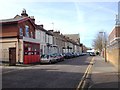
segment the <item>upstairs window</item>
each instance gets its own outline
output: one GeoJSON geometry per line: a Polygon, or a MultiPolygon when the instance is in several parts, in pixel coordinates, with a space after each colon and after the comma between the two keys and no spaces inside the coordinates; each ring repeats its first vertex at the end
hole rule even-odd
{"type": "Polygon", "coordinates": [[[31,38],[33,38],[33,32],[31,32],[31,38]]]}
{"type": "Polygon", "coordinates": [[[28,37],[29,37],[29,26],[25,25],[25,36],[28,37]]]}
{"type": "Polygon", "coordinates": [[[19,35],[22,36],[23,36],[23,29],[21,28],[19,28],[19,35]]]}

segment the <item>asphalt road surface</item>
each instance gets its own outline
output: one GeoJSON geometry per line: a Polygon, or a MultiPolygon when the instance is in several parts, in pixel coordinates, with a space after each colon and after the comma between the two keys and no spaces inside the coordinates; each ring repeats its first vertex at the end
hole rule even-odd
{"type": "Polygon", "coordinates": [[[81,80],[81,79],[89,64],[92,58],[92,56],[80,56],[80,57],[69,59],[65,59],[65,61],[60,62],[53,64],[32,65],[24,66],[2,66],[2,88],[73,88],[73,89],[77,88],[78,85],[81,80]]]}

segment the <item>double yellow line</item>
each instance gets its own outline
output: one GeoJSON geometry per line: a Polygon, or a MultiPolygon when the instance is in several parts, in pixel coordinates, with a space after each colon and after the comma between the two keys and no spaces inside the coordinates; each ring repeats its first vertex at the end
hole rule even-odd
{"type": "Polygon", "coordinates": [[[83,76],[76,89],[76,90],[80,90],[84,89],[87,82],[86,83],[86,78],[88,78],[92,70],[93,69],[91,69],[94,62],[94,57],[93,57],[90,62],[90,63],[87,68],[83,76]]]}

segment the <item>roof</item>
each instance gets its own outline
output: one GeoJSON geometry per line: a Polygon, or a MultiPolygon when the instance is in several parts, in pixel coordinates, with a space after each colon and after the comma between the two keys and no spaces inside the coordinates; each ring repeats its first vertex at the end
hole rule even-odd
{"type": "Polygon", "coordinates": [[[63,34],[66,36],[70,38],[76,38],[76,39],[80,38],[79,35],[80,34],[63,34]]]}
{"type": "Polygon", "coordinates": [[[46,30],[40,25],[36,25],[36,29],[41,30],[45,32],[47,32],[47,30],[46,30]]]}
{"type": "Polygon", "coordinates": [[[23,18],[17,18],[5,19],[0,20],[0,23],[5,24],[20,23],[28,20],[32,23],[32,24],[35,28],[36,27],[34,23],[30,18],[26,17],[21,17],[23,18]]]}
{"type": "Polygon", "coordinates": [[[46,34],[53,36],[53,34],[49,31],[47,31],[46,34]]]}
{"type": "Polygon", "coordinates": [[[69,38],[74,40],[77,41],[80,39],[79,34],[63,34],[68,37],[69,37],[69,38]]]}
{"type": "Polygon", "coordinates": [[[23,18],[17,18],[5,19],[0,20],[0,24],[1,23],[14,22],[19,21],[25,19],[25,17],[23,18]]]}

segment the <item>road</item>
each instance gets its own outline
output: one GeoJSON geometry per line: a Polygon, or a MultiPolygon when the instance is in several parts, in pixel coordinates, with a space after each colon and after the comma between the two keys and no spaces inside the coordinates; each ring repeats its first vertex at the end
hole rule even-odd
{"type": "Polygon", "coordinates": [[[46,64],[40,65],[22,66],[10,66],[2,67],[2,88],[73,88],[75,90],[75,87],[76,89],[78,85],[81,80],[81,79],[89,64],[92,58],[92,56],[80,56],[80,57],[69,59],[64,60],[66,61],[56,63],[54,64],[46,64]]]}

